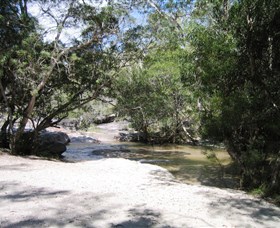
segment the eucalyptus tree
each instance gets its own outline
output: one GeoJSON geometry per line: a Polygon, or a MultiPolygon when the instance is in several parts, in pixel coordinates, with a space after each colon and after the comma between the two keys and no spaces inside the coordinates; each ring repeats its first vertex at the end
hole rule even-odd
{"type": "MultiPolygon", "coordinates": [[[[13,153],[21,153],[23,143],[27,143],[22,137],[29,119],[34,127],[32,137],[27,139],[33,147],[31,150],[36,150],[36,135],[42,130],[48,127],[53,126],[66,117],[67,113],[102,95],[107,95],[112,81],[119,69],[131,61],[130,52],[133,48],[133,40],[129,39],[131,44],[127,46],[126,31],[121,30],[121,24],[128,16],[127,9],[106,4],[102,6],[97,4],[97,1],[76,1],[72,0],[58,1],[53,0],[31,1],[26,0],[9,2],[12,7],[17,9],[24,3],[26,16],[32,19],[31,12],[40,11],[42,15],[35,15],[36,28],[27,33],[19,43],[8,50],[12,53],[2,66],[3,72],[1,78],[2,82],[9,79],[8,83],[3,87],[1,97],[5,102],[4,106],[9,110],[7,124],[3,127],[6,132],[10,128],[9,141],[13,153]],[[18,123],[18,129],[14,131],[14,123],[18,123]],[[49,24],[44,24],[45,20],[49,24]]],[[[16,17],[22,18],[22,11],[16,11],[16,17]]]]}

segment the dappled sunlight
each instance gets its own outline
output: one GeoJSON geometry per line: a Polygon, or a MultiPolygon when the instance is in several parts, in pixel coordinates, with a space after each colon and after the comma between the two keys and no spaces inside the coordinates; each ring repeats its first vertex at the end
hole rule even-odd
{"type": "Polygon", "coordinates": [[[0,182],[0,215],[0,227],[102,227],[106,228],[119,227],[196,227],[243,226],[245,220],[248,226],[256,227],[256,223],[264,226],[273,227],[280,222],[279,209],[270,204],[247,195],[242,192],[202,186],[185,184],[179,181],[163,168],[157,166],[119,158],[106,158],[89,161],[72,163],[58,162],[1,155],[0,160],[0,174],[2,178],[0,182]]]}

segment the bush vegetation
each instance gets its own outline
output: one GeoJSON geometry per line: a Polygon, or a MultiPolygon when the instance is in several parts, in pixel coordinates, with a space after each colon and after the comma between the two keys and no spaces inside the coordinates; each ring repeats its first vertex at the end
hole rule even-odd
{"type": "MultiPolygon", "coordinates": [[[[241,187],[245,189],[261,189],[264,194],[280,193],[280,58],[280,1],[256,0],[231,1],[227,0],[168,1],[152,0],[147,1],[137,0],[110,1],[104,6],[98,5],[99,1],[92,5],[89,1],[57,0],[2,0],[0,4],[0,107],[6,118],[1,129],[1,143],[3,147],[10,147],[14,154],[20,153],[23,135],[28,121],[32,122],[35,136],[47,127],[56,125],[74,110],[81,108],[91,101],[108,97],[117,101],[116,110],[120,115],[129,117],[134,128],[143,134],[143,141],[180,143],[188,142],[195,143],[199,140],[210,140],[225,144],[227,151],[241,169],[241,187]],[[39,18],[31,14],[30,8],[38,5],[43,15],[53,21],[52,36],[48,36],[47,31],[40,24],[39,18]],[[80,35],[65,38],[65,31],[70,28],[75,32],[78,26],[80,35]]],[[[98,112],[84,108],[94,114],[98,112]]]]}

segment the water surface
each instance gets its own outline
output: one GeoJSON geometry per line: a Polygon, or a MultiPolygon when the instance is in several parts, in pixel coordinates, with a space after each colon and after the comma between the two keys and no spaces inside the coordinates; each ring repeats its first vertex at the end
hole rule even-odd
{"type": "Polygon", "coordinates": [[[113,158],[123,158],[138,161],[142,163],[148,163],[158,165],[165,168],[174,175],[177,180],[180,181],[191,184],[197,184],[227,188],[235,188],[238,186],[237,171],[233,165],[228,153],[222,149],[182,145],[167,145],[159,146],[128,142],[120,142],[115,139],[119,132],[123,128],[122,124],[114,123],[109,124],[103,124],[90,131],[86,132],[87,135],[96,138],[101,141],[99,144],[93,143],[71,143],[64,155],[66,160],[75,161],[83,161],[96,159],[113,158]]]}

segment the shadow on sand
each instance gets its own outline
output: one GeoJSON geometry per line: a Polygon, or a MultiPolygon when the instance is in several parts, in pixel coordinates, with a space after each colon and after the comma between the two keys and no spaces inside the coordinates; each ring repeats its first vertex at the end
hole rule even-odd
{"type": "MultiPolygon", "coordinates": [[[[135,228],[140,227],[152,227],[157,224],[158,224],[161,219],[161,214],[152,210],[135,208],[126,208],[123,212],[120,205],[116,204],[109,204],[105,201],[112,196],[110,194],[96,195],[89,193],[81,195],[74,194],[69,191],[56,191],[48,189],[31,187],[25,186],[20,183],[5,182],[1,181],[0,186],[1,191],[0,196],[1,205],[0,210],[9,209],[12,216],[0,218],[0,227],[4,228],[19,227],[63,227],[67,226],[74,227],[127,227],[135,228]],[[122,216],[118,220],[118,214],[122,214],[122,216]],[[23,190],[13,190],[19,188],[23,190]],[[111,222],[106,223],[111,220],[111,222]]],[[[171,227],[170,225],[164,225],[160,227],[171,227]]]]}
{"type": "MultiPolygon", "coordinates": [[[[114,191],[109,192],[95,193],[94,188],[89,192],[74,192],[61,189],[59,186],[53,186],[52,189],[25,185],[24,183],[8,181],[0,181],[0,214],[6,216],[1,216],[0,221],[0,227],[6,228],[17,227],[91,227],[131,228],[158,227],[164,228],[179,227],[191,227],[187,224],[199,224],[199,227],[214,227],[210,221],[203,220],[203,216],[189,217],[182,209],[182,214],[168,216],[172,211],[162,213],[161,207],[157,207],[157,210],[152,209],[148,206],[149,199],[141,205],[133,204],[126,204],[119,201],[115,200],[118,196],[114,191]]],[[[210,201],[201,210],[208,213],[212,216],[209,220],[222,215],[223,218],[227,218],[238,227],[243,225],[247,227],[247,221],[239,221],[237,217],[249,219],[254,224],[259,224],[263,227],[267,227],[267,223],[279,224],[280,220],[280,210],[258,199],[251,199],[243,193],[233,192],[224,196],[219,194],[221,190],[216,191],[200,189],[194,194],[201,195],[210,201]]],[[[172,179],[160,172],[152,172],[151,175],[158,176],[157,180],[161,184],[153,187],[168,188],[165,190],[172,190],[173,184],[176,189],[180,184],[171,181],[172,179]]],[[[150,189],[146,186],[145,190],[150,189]]]]}

